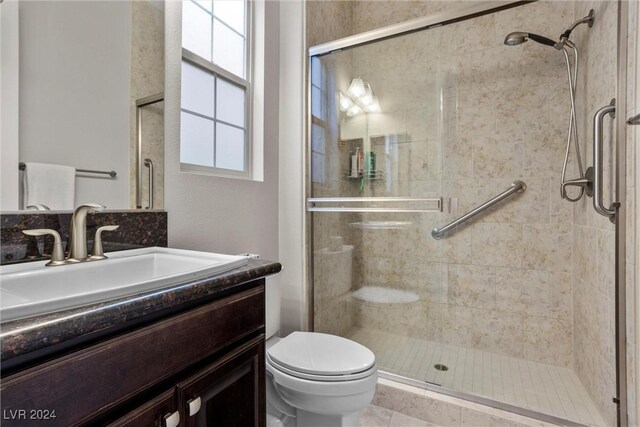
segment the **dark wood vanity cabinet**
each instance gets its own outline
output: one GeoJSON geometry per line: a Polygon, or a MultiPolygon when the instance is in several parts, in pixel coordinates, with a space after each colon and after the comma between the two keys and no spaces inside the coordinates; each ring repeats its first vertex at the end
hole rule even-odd
{"type": "Polygon", "coordinates": [[[77,351],[2,378],[2,426],[31,425],[67,426],[71,425],[148,426],[264,426],[266,422],[265,407],[264,346],[264,278],[251,283],[249,289],[183,312],[77,351]],[[56,414],[54,418],[36,419],[29,412],[38,410],[56,414]]]}
{"type": "Polygon", "coordinates": [[[178,384],[179,398],[185,408],[185,427],[235,427],[264,425],[265,417],[263,405],[265,401],[264,380],[264,341],[254,340],[221,360],[214,362],[197,373],[178,384]]]}
{"type": "Polygon", "coordinates": [[[265,418],[264,407],[264,336],[260,335],[249,342],[217,360],[178,383],[176,387],[145,403],[108,425],[112,427],[162,427],[175,425],[170,418],[178,420],[178,425],[188,427],[230,427],[263,426],[265,418]]]}

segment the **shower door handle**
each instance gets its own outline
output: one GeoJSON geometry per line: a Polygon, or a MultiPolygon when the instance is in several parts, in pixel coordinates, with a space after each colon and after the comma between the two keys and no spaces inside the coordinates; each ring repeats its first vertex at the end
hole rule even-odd
{"type": "Polygon", "coordinates": [[[594,167],[593,190],[593,204],[596,211],[600,214],[609,218],[613,221],[616,212],[612,205],[608,208],[604,206],[603,197],[603,134],[604,120],[605,116],[609,115],[615,119],[615,98],[609,104],[599,109],[594,116],[593,129],[594,134],[593,147],[593,161],[594,167]]]}

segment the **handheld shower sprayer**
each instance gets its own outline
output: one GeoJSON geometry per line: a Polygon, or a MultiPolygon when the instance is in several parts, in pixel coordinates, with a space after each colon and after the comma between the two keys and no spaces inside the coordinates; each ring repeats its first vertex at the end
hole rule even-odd
{"type": "Polygon", "coordinates": [[[578,26],[585,23],[592,27],[595,16],[593,8],[588,15],[576,21],[567,28],[557,42],[544,36],[526,32],[513,32],[507,35],[504,41],[506,45],[512,46],[519,45],[531,40],[544,45],[552,47],[563,52],[567,71],[569,91],[571,106],[565,154],[561,177],[561,197],[572,202],[580,200],[585,193],[591,197],[591,168],[584,170],[581,157],[578,137],[575,98],[579,59],[578,50],[574,43],[569,38],[573,30],[578,26]],[[566,176],[572,141],[574,147],[579,175],[576,179],[567,180],[566,176]],[[575,198],[567,194],[567,186],[580,186],[580,192],[575,198]],[[570,49],[573,53],[573,67],[569,54],[570,49]]]}
{"type": "Polygon", "coordinates": [[[579,25],[585,23],[591,28],[595,18],[595,14],[593,9],[591,9],[588,15],[576,21],[563,32],[557,42],[544,36],[533,33],[523,32],[513,32],[507,35],[504,41],[504,44],[511,46],[522,44],[528,40],[532,40],[541,44],[553,47],[558,50],[562,50],[569,40],[570,35],[575,28],[579,25]]]}
{"type": "Polygon", "coordinates": [[[513,46],[518,45],[524,43],[529,39],[537,42],[542,44],[554,47],[556,44],[556,42],[546,37],[532,33],[522,32],[513,32],[508,34],[504,42],[506,45],[513,46]]]}

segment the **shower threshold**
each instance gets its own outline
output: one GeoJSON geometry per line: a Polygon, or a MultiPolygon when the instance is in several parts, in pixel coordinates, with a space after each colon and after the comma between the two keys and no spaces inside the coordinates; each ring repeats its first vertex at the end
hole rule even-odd
{"type": "Polygon", "coordinates": [[[398,335],[376,330],[355,327],[345,336],[366,346],[375,353],[381,377],[447,395],[559,425],[578,426],[601,426],[605,424],[589,395],[575,374],[571,369],[480,350],[398,335]],[[435,365],[444,365],[446,369],[436,368],[435,365]]]}

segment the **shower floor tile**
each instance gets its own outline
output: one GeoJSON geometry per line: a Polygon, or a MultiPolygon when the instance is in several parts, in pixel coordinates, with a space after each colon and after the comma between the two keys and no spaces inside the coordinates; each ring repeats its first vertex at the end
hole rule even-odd
{"type": "Polygon", "coordinates": [[[375,330],[362,328],[353,328],[347,337],[368,347],[375,353],[379,370],[443,386],[448,389],[476,395],[592,426],[603,426],[604,422],[594,404],[574,372],[570,369],[484,351],[401,336],[375,330]],[[449,369],[445,371],[435,369],[436,364],[444,365],[449,369]]]}

